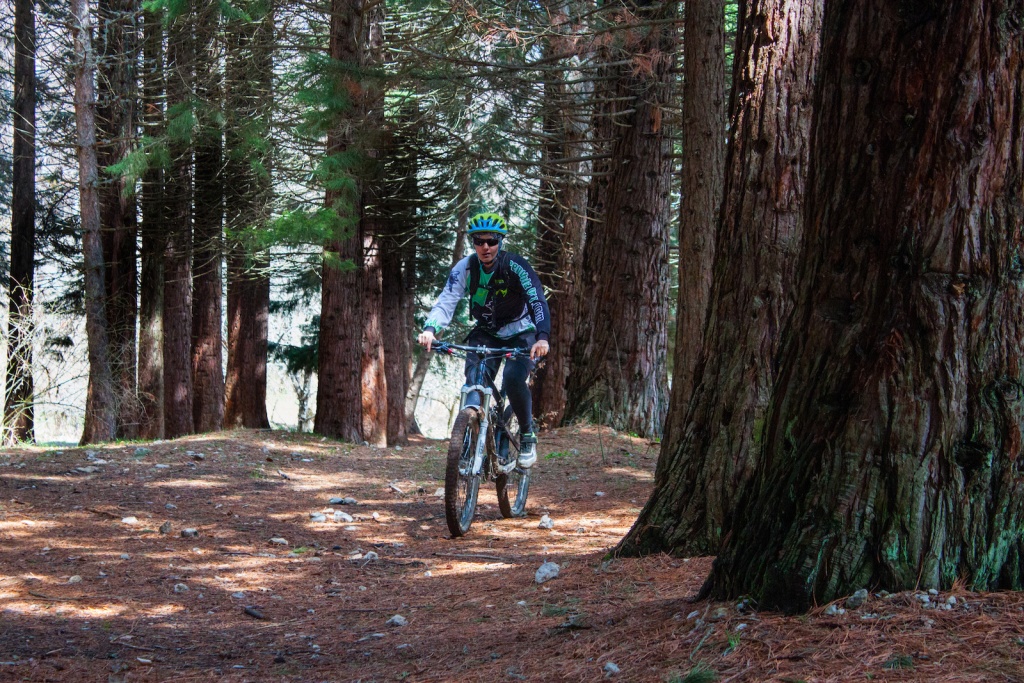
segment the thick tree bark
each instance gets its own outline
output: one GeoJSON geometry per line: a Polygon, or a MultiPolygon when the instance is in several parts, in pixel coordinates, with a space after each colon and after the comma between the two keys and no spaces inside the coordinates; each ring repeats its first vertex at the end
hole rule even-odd
{"type": "MultiPolygon", "coordinates": [[[[192,296],[191,284],[192,224],[191,200],[192,192],[192,147],[179,137],[171,142],[171,166],[166,176],[167,239],[163,265],[164,282],[163,303],[164,432],[166,438],[173,438],[194,432],[193,409],[193,388],[191,366],[192,296]]],[[[167,94],[168,112],[188,106],[194,63],[193,30],[194,16],[188,9],[171,21],[167,45],[167,65],[168,79],[167,94]]]]}
{"type": "Polygon", "coordinates": [[[806,210],[806,245],[799,266],[799,295],[781,346],[779,375],[766,426],[761,466],[736,515],[705,591],[718,596],[751,595],[764,606],[797,612],[866,586],[889,589],[948,588],[958,579],[977,590],[1024,587],[1024,482],[1021,474],[1022,376],[1024,273],[1018,249],[1024,236],[1023,174],[1024,40],[1019,3],[976,1],[907,7],[878,0],[827,3],[821,73],[806,210]]]}
{"type": "MultiPolygon", "coordinates": [[[[137,396],[136,367],[136,330],[138,277],[137,254],[137,226],[134,188],[126,187],[123,177],[105,175],[99,189],[107,303],[106,308],[109,331],[111,365],[115,383],[117,410],[117,435],[122,438],[135,438],[139,435],[140,408],[137,396]]],[[[105,168],[122,161],[134,144],[136,121],[137,44],[138,38],[136,23],[137,0],[103,0],[98,4],[103,57],[99,71],[98,126],[98,152],[100,168],[105,168]]]]}
{"type": "MultiPolygon", "coordinates": [[[[584,239],[587,210],[587,187],[585,179],[588,164],[579,160],[586,156],[587,136],[584,96],[587,87],[579,71],[568,71],[562,78],[554,74],[544,85],[545,99],[542,117],[545,141],[538,213],[537,271],[548,296],[551,318],[550,351],[536,373],[532,389],[534,414],[541,426],[559,425],[564,417],[567,402],[566,383],[571,370],[570,364],[579,304],[577,286],[584,239]]],[[[548,58],[566,57],[571,54],[572,37],[551,37],[547,46],[548,58]]],[[[566,25],[570,10],[567,3],[553,3],[562,5],[555,13],[561,27],[566,25]]]]}
{"type": "Polygon", "coordinates": [[[679,279],[670,409],[664,443],[669,442],[668,436],[679,431],[683,410],[673,410],[672,406],[686,406],[691,398],[710,294],[716,237],[723,194],[725,168],[725,100],[724,3],[717,0],[689,0],[685,3],[682,143],[683,149],[679,233],[679,279]]]}
{"type": "Polygon", "coordinates": [[[372,205],[368,215],[365,207],[366,178],[372,176],[367,150],[357,148],[374,134],[379,121],[371,105],[379,95],[359,74],[359,69],[373,60],[381,39],[379,19],[380,4],[364,14],[361,0],[332,0],[330,56],[348,70],[338,77],[337,88],[353,100],[350,111],[336,113],[338,120],[327,136],[328,155],[339,161],[347,155],[347,166],[335,171],[349,176],[346,190],[335,187],[326,191],[326,205],[338,214],[337,239],[328,246],[323,272],[320,325],[317,409],[314,432],[357,442],[368,441],[381,445],[386,444],[387,395],[382,343],[380,337],[381,297],[380,268],[375,246],[377,223],[372,205]],[[340,262],[350,261],[354,268],[343,268],[332,262],[334,253],[340,262]],[[357,142],[353,126],[366,126],[357,142]]]}
{"type": "Polygon", "coordinates": [[[9,308],[3,424],[1,444],[34,440],[34,395],[32,346],[35,242],[35,63],[36,41],[34,0],[16,0],[14,10],[14,67],[12,200],[10,266],[8,291],[9,308]]]}
{"type": "MultiPolygon", "coordinates": [[[[193,422],[196,433],[218,431],[223,427],[225,396],[224,375],[222,361],[222,273],[223,257],[224,179],[221,175],[223,148],[221,126],[215,115],[199,116],[195,158],[194,222],[192,275],[193,279],[193,298],[191,344],[191,366],[193,386],[193,422]]],[[[197,57],[203,72],[197,79],[197,96],[210,114],[217,112],[221,97],[216,38],[220,8],[212,4],[204,7],[197,19],[197,57]]]]}
{"type": "Polygon", "coordinates": [[[635,25],[627,33],[630,44],[623,49],[628,63],[613,62],[605,70],[613,80],[614,94],[607,115],[617,131],[611,145],[607,182],[598,185],[595,205],[600,207],[587,231],[583,268],[579,286],[582,296],[567,392],[568,400],[566,418],[586,417],[648,438],[661,435],[668,402],[665,359],[668,307],[669,178],[671,171],[671,139],[662,125],[663,108],[670,101],[672,60],[676,42],[675,27],[669,20],[675,15],[676,2],[622,2],[635,25]]]}
{"type": "MultiPolygon", "coordinates": [[[[142,221],[141,234],[139,300],[138,385],[140,412],[139,437],[147,439],[160,439],[163,435],[163,274],[163,254],[166,247],[165,237],[166,225],[165,220],[164,171],[159,165],[152,164],[143,175],[140,203],[142,221]]],[[[162,131],[164,85],[163,80],[163,32],[161,16],[146,9],[143,13],[143,117],[145,134],[157,138],[162,131]]]]}
{"type": "MultiPolygon", "coordinates": [[[[757,0],[741,5],[738,54],[734,72],[732,132],[710,310],[691,400],[677,393],[675,388],[652,496],[619,550],[626,553],[667,551],[679,554],[711,554],[716,552],[741,490],[756,469],[767,407],[774,380],[780,332],[793,307],[795,267],[803,232],[801,215],[810,150],[812,102],[821,30],[823,0],[757,0]]],[[[679,347],[693,342],[677,336],[677,368],[679,347]]],[[[685,292],[680,286],[680,310],[685,292]]]]}
{"type": "Polygon", "coordinates": [[[74,36],[75,72],[74,96],[79,169],[80,202],[89,375],[85,420],[81,445],[114,440],[116,432],[116,412],[114,382],[108,353],[109,343],[105,307],[103,247],[100,232],[99,175],[96,144],[95,62],[91,42],[91,17],[87,0],[71,0],[72,23],[74,36]]]}
{"type": "MultiPolygon", "coordinates": [[[[272,54],[274,13],[271,5],[252,3],[246,7],[252,21],[228,20],[227,83],[227,107],[225,189],[227,196],[227,225],[233,233],[241,235],[256,232],[266,227],[269,217],[272,188],[266,148],[252,140],[267,141],[270,135],[269,111],[272,100],[272,54]]],[[[266,405],[267,381],[268,327],[270,298],[269,255],[254,250],[245,239],[231,242],[228,258],[228,352],[226,384],[225,424],[230,427],[270,428],[266,405]]]]}

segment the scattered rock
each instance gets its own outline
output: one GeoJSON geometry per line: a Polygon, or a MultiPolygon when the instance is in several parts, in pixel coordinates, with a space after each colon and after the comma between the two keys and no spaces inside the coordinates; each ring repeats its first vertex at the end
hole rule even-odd
{"type": "Polygon", "coordinates": [[[609,677],[620,673],[620,668],[614,662],[608,662],[602,667],[606,677],[609,677]]]}
{"type": "Polygon", "coordinates": [[[172,529],[172,525],[170,521],[167,521],[160,526],[159,531],[162,534],[169,534],[172,529]]]}
{"type": "Polygon", "coordinates": [[[687,615],[687,620],[691,620],[696,618],[700,616],[700,611],[698,610],[694,610],[687,615]]]}
{"type": "Polygon", "coordinates": [[[946,600],[946,604],[951,605],[956,605],[957,603],[957,598],[954,596],[949,596],[946,600]]]}
{"type": "Polygon", "coordinates": [[[545,562],[536,570],[535,577],[535,583],[542,584],[557,577],[560,572],[560,567],[558,564],[551,562],[545,562]]]}
{"type": "Polygon", "coordinates": [[[866,601],[868,597],[868,590],[863,588],[858,590],[846,600],[845,605],[847,609],[856,609],[862,606],[866,601]]]}
{"type": "Polygon", "coordinates": [[[444,488],[437,488],[434,493],[434,496],[439,498],[443,498],[445,494],[444,488]]]}
{"type": "Polygon", "coordinates": [[[244,599],[245,597],[245,593],[240,591],[231,594],[231,597],[235,599],[244,599]]]}
{"type": "Polygon", "coordinates": [[[128,525],[134,525],[138,524],[138,519],[134,516],[129,516],[122,518],[121,522],[128,525]]]}
{"type": "Polygon", "coordinates": [[[156,469],[169,469],[171,465],[165,464],[157,464],[153,466],[156,469]]]}
{"type": "Polygon", "coordinates": [[[829,604],[824,611],[824,615],[829,616],[835,616],[845,614],[846,610],[842,608],[835,604],[829,604]]]}
{"type": "Polygon", "coordinates": [[[186,584],[182,583],[176,583],[173,588],[174,593],[184,593],[190,590],[186,584]]]}
{"type": "Polygon", "coordinates": [[[242,611],[247,615],[260,620],[265,620],[266,618],[258,609],[252,606],[245,606],[242,611]]]}
{"type": "Polygon", "coordinates": [[[149,448],[141,447],[137,447],[134,451],[134,456],[141,457],[146,455],[151,452],[149,448]]]}
{"type": "Polygon", "coordinates": [[[194,528],[186,528],[181,531],[181,537],[186,538],[195,538],[199,536],[199,531],[194,528]]]}
{"type": "Polygon", "coordinates": [[[354,518],[349,514],[345,512],[339,511],[334,511],[333,517],[335,522],[341,522],[350,523],[354,521],[354,518]]]}
{"type": "Polygon", "coordinates": [[[78,575],[73,575],[68,579],[68,583],[71,584],[76,584],[82,582],[82,576],[78,575]]]}
{"type": "Polygon", "coordinates": [[[600,491],[596,491],[594,495],[598,497],[602,497],[607,494],[604,493],[606,492],[600,491]]]}
{"type": "Polygon", "coordinates": [[[393,615],[386,623],[386,625],[394,627],[403,627],[408,624],[408,620],[404,616],[400,615],[393,615]]]}
{"type": "Polygon", "coordinates": [[[125,560],[130,560],[131,558],[130,554],[126,553],[122,553],[120,556],[120,559],[125,560]]]}
{"type": "Polygon", "coordinates": [[[281,537],[274,537],[269,540],[271,544],[287,546],[289,544],[287,540],[281,537]]]}
{"type": "Polygon", "coordinates": [[[380,521],[381,517],[379,513],[375,511],[371,514],[372,518],[376,521],[380,521]]]}
{"type": "Polygon", "coordinates": [[[358,505],[356,499],[348,497],[334,497],[329,499],[329,504],[334,505],[358,505]]]}
{"type": "Polygon", "coordinates": [[[326,516],[321,513],[310,513],[310,517],[311,521],[315,523],[319,523],[326,522],[327,520],[326,516]]]}
{"type": "Polygon", "coordinates": [[[379,554],[374,551],[369,551],[362,556],[362,559],[369,561],[374,561],[379,560],[379,554]]]}
{"type": "Polygon", "coordinates": [[[940,593],[939,592],[938,590],[933,588],[928,590],[928,594],[931,596],[936,596],[940,593]]]}
{"type": "Polygon", "coordinates": [[[176,510],[177,508],[176,504],[171,503],[167,503],[164,507],[168,510],[176,510]]]}
{"type": "Polygon", "coordinates": [[[100,471],[100,468],[91,465],[89,466],[79,467],[75,468],[78,472],[86,474],[90,474],[95,473],[100,471]]]}
{"type": "Polygon", "coordinates": [[[553,521],[547,514],[543,514],[538,525],[538,528],[543,529],[552,529],[554,525],[553,521]]]}
{"type": "Polygon", "coordinates": [[[205,460],[205,454],[201,453],[195,453],[191,454],[193,459],[196,460],[201,461],[205,460]]]}

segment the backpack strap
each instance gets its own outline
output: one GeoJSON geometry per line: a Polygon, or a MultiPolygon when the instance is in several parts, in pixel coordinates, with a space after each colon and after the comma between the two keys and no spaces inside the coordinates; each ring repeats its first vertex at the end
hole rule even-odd
{"type": "Polygon", "coordinates": [[[480,275],[480,268],[479,259],[475,253],[470,255],[467,267],[469,270],[469,284],[468,295],[471,303],[479,287],[480,275]]]}

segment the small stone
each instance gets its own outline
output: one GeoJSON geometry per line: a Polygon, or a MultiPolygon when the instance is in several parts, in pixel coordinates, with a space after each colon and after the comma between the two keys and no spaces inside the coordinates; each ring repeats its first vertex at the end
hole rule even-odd
{"type": "Polygon", "coordinates": [[[918,594],[914,597],[923,604],[930,604],[930,596],[923,594],[918,594]]]}
{"type": "Polygon", "coordinates": [[[606,677],[612,676],[620,673],[620,669],[614,662],[608,662],[602,667],[606,677]]]}
{"type": "Polygon", "coordinates": [[[738,631],[746,630],[748,628],[748,624],[744,623],[741,623],[737,625],[735,630],[738,631]]]}
{"type": "Polygon", "coordinates": [[[120,555],[120,559],[124,560],[128,560],[131,559],[131,555],[127,553],[123,553],[120,555]]]}
{"type": "Polygon", "coordinates": [[[128,525],[137,525],[139,520],[133,516],[130,516],[122,518],[121,522],[128,525]]]}
{"type": "Polygon", "coordinates": [[[439,498],[443,498],[445,494],[444,488],[437,488],[434,493],[434,496],[439,498]]]}
{"type": "Polygon", "coordinates": [[[329,499],[329,504],[334,505],[356,505],[357,501],[353,498],[347,497],[334,497],[329,499]]]}
{"type": "Polygon", "coordinates": [[[727,608],[723,607],[719,607],[714,610],[709,618],[712,621],[719,621],[725,619],[729,616],[729,612],[727,608]]]}
{"type": "Polygon", "coordinates": [[[835,616],[839,614],[839,607],[835,604],[830,604],[824,610],[823,614],[827,616],[835,616]]]}
{"type": "Polygon", "coordinates": [[[558,564],[551,562],[545,562],[535,571],[535,583],[542,584],[557,577],[560,572],[560,567],[558,564]]]}
{"type": "Polygon", "coordinates": [[[326,522],[327,520],[326,516],[321,513],[311,513],[310,516],[311,521],[315,523],[319,523],[326,522]]]}
{"type": "Polygon", "coordinates": [[[194,528],[186,528],[181,531],[181,537],[186,538],[195,538],[199,536],[199,531],[194,528]]]}
{"type": "Polygon", "coordinates": [[[428,570],[424,572],[423,576],[427,578],[431,578],[433,575],[431,571],[429,570],[428,570]]]}
{"type": "Polygon", "coordinates": [[[271,544],[288,546],[289,544],[287,540],[281,537],[274,537],[269,540],[271,544]]]}
{"type": "Polygon", "coordinates": [[[91,466],[79,467],[75,468],[78,472],[86,474],[90,474],[95,473],[101,470],[97,467],[93,466],[89,465],[91,466]]]}
{"type": "Polygon", "coordinates": [[[956,605],[957,603],[957,598],[954,596],[950,596],[946,599],[946,603],[950,605],[956,605]]]}
{"type": "Polygon", "coordinates": [[[692,620],[700,616],[700,611],[698,610],[694,610],[696,611],[693,611],[687,615],[687,620],[692,620]]]}
{"type": "Polygon", "coordinates": [[[205,454],[201,453],[192,453],[192,458],[196,460],[201,461],[205,460],[205,454]]]}
{"type": "Polygon", "coordinates": [[[601,491],[596,491],[595,494],[595,496],[600,497],[602,497],[606,495],[605,492],[601,491]]]}
{"type": "Polygon", "coordinates": [[[339,522],[350,523],[354,521],[354,518],[349,514],[345,512],[341,511],[334,511],[333,517],[335,522],[339,522]]]}
{"type": "Polygon", "coordinates": [[[150,449],[143,447],[137,447],[134,451],[134,455],[138,457],[144,456],[150,453],[150,449]]]}
{"type": "Polygon", "coordinates": [[[928,594],[931,596],[936,596],[940,593],[939,592],[938,590],[933,588],[928,590],[928,594]]]}
{"type": "Polygon", "coordinates": [[[82,576],[78,575],[73,575],[68,579],[68,583],[71,584],[76,584],[82,582],[82,576]]]}
{"type": "Polygon", "coordinates": [[[547,514],[543,514],[538,525],[538,528],[543,529],[552,529],[554,525],[553,521],[547,514]]]}
{"type": "Polygon", "coordinates": [[[394,627],[403,627],[408,624],[408,620],[404,616],[400,615],[393,615],[386,623],[386,625],[394,627]]]}
{"type": "Polygon", "coordinates": [[[363,555],[362,559],[369,561],[374,561],[379,560],[379,554],[374,551],[369,551],[363,555]]]}
{"type": "Polygon", "coordinates": [[[92,459],[97,455],[97,452],[93,450],[87,450],[85,453],[87,458],[92,459]]]}
{"type": "Polygon", "coordinates": [[[398,452],[402,451],[402,447],[400,446],[395,446],[394,449],[397,453],[398,452]]]}
{"type": "Polygon", "coordinates": [[[184,593],[190,590],[186,584],[182,583],[178,583],[174,585],[173,590],[176,593],[184,593]]]}
{"type": "Polygon", "coordinates": [[[380,521],[381,517],[379,513],[375,511],[371,514],[372,518],[376,521],[380,521]]]}
{"type": "Polygon", "coordinates": [[[165,464],[157,464],[153,466],[156,469],[169,469],[171,465],[165,464]]]}
{"type": "Polygon", "coordinates": [[[162,534],[169,534],[172,529],[172,525],[170,521],[166,521],[160,526],[159,531],[162,534]]]}
{"type": "Polygon", "coordinates": [[[167,503],[164,507],[168,510],[176,510],[177,508],[176,504],[171,503],[167,503]]]}
{"type": "Polygon", "coordinates": [[[858,590],[850,597],[845,601],[845,606],[850,609],[856,609],[862,606],[866,601],[868,597],[868,590],[863,588],[858,590]]]}
{"type": "Polygon", "coordinates": [[[231,597],[235,599],[244,599],[245,597],[245,593],[240,591],[234,593],[233,594],[232,592],[231,597]]]}

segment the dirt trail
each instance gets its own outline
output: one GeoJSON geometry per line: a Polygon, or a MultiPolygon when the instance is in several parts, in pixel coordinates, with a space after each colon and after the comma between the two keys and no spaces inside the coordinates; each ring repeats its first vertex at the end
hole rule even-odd
{"type": "Polygon", "coordinates": [[[467,538],[449,539],[437,490],[442,486],[444,443],[421,440],[401,449],[373,449],[290,433],[239,431],[151,444],[6,450],[0,458],[0,679],[36,681],[506,681],[680,681],[701,665],[725,680],[916,680],[1024,680],[1024,598],[1017,594],[975,595],[961,590],[955,610],[925,609],[911,593],[879,600],[843,614],[788,618],[719,604],[691,602],[710,566],[710,558],[607,559],[606,554],[631,525],[651,488],[658,446],[594,427],[569,427],[544,435],[527,518],[501,520],[492,487],[482,488],[480,512],[467,538]],[[545,560],[561,564],[561,576],[541,586],[533,573],[545,560]],[[556,522],[551,531],[537,528],[543,512],[556,522]],[[329,504],[334,497],[355,499],[356,504],[329,504]],[[334,521],[334,511],[351,515],[352,521],[334,521]],[[397,614],[408,623],[387,624],[397,614]]]}

